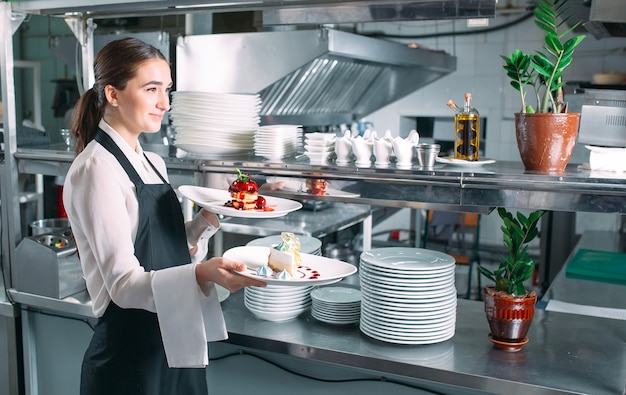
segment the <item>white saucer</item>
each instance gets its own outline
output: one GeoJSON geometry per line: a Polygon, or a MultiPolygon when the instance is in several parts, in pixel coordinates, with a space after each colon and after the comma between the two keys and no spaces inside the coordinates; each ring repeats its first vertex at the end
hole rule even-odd
{"type": "Polygon", "coordinates": [[[472,161],[457,159],[450,157],[437,157],[436,160],[437,162],[452,165],[468,167],[476,167],[488,164],[491,164],[497,162],[493,159],[483,159],[475,161],[472,161]]]}

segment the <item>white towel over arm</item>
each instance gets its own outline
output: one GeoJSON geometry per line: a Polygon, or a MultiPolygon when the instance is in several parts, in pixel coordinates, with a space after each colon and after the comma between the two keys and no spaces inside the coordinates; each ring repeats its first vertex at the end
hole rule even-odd
{"type": "Polygon", "coordinates": [[[152,287],[161,334],[169,367],[175,368],[190,367],[203,367],[208,365],[208,346],[207,342],[227,339],[227,331],[216,289],[214,284],[210,283],[203,287],[205,292],[209,289],[208,295],[202,292],[196,281],[194,263],[161,270],[153,272],[152,287]]]}

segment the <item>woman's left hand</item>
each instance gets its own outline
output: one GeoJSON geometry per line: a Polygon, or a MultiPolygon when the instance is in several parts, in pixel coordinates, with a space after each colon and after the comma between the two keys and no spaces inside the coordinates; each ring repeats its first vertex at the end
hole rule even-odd
{"type": "Polygon", "coordinates": [[[238,262],[222,257],[213,257],[196,265],[196,278],[198,283],[202,283],[211,281],[222,286],[231,292],[235,292],[245,287],[250,286],[265,287],[266,283],[262,281],[235,274],[233,271],[243,271],[247,268],[244,263],[238,262]]]}

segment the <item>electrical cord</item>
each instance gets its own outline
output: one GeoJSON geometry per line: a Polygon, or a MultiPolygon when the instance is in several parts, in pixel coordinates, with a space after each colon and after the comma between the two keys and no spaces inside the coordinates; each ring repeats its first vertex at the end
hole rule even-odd
{"type": "Polygon", "coordinates": [[[30,307],[26,309],[27,311],[40,314],[41,315],[49,316],[53,317],[73,320],[81,322],[86,324],[94,332],[95,328],[93,324],[88,320],[83,318],[67,316],[67,315],[53,313],[44,311],[30,307]]]}
{"type": "Polygon", "coordinates": [[[220,361],[220,360],[238,356],[249,356],[257,359],[274,366],[293,375],[316,381],[330,383],[366,382],[374,382],[389,383],[412,389],[416,389],[428,392],[435,395],[445,395],[445,393],[424,388],[423,387],[394,380],[388,378],[383,376],[376,378],[366,378],[364,377],[360,378],[338,379],[326,379],[305,374],[286,368],[283,366],[260,355],[245,351],[240,349],[238,352],[235,352],[218,357],[210,358],[209,361],[220,361]]]}

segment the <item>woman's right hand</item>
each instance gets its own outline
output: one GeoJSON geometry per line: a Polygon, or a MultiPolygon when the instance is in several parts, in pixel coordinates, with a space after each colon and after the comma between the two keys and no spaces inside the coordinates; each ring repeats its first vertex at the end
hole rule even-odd
{"type": "Polygon", "coordinates": [[[196,278],[198,283],[213,282],[222,286],[231,292],[235,292],[247,286],[253,286],[262,287],[267,286],[265,282],[236,274],[232,271],[243,271],[247,268],[244,263],[234,261],[227,258],[219,257],[213,257],[196,265],[196,278]]]}

